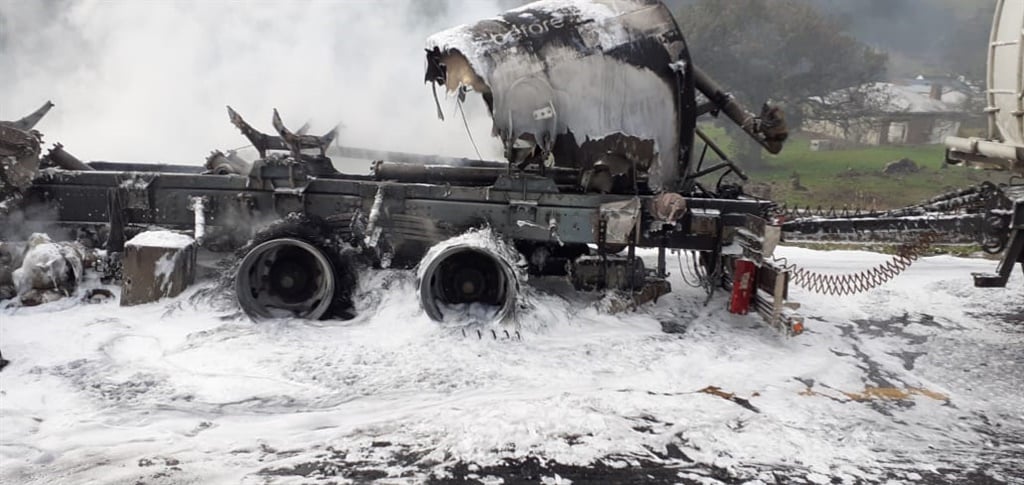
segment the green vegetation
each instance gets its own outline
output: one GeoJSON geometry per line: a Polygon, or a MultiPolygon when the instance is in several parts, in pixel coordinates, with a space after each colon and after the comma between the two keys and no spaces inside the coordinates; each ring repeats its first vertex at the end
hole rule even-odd
{"type": "MultiPolygon", "coordinates": [[[[766,168],[749,173],[751,180],[746,184],[747,192],[790,205],[833,207],[856,207],[870,209],[885,209],[905,206],[926,200],[940,193],[977,184],[985,180],[1001,183],[1009,181],[1008,173],[975,170],[956,166],[944,166],[944,147],[940,145],[902,146],[870,146],[830,151],[810,151],[808,135],[797,133],[791,137],[782,153],[776,156],[765,155],[766,168]],[[886,175],[881,172],[888,163],[903,158],[911,159],[921,168],[919,172],[903,175],[886,175]],[[794,183],[798,177],[799,187],[794,183]]],[[[729,138],[721,128],[704,129],[730,156],[734,156],[729,138]]],[[[701,180],[707,186],[714,186],[719,173],[701,180]]],[[[737,162],[743,168],[743,160],[737,162]]]]}

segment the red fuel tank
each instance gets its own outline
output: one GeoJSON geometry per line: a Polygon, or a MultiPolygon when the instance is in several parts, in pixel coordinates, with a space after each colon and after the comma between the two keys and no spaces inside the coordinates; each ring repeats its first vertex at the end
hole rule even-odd
{"type": "Polygon", "coordinates": [[[752,300],[756,290],[756,273],[757,267],[753,261],[746,259],[737,259],[734,266],[732,295],[731,296],[729,311],[735,314],[748,314],[752,300]]]}

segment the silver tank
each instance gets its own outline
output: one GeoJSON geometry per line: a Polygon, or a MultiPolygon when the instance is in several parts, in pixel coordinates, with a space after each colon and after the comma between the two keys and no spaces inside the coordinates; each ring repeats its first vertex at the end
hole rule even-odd
{"type": "Polygon", "coordinates": [[[1021,59],[1024,54],[1024,0],[999,0],[993,24],[989,48],[989,58],[987,75],[988,91],[988,105],[994,109],[990,118],[1004,141],[1017,145],[1024,145],[1024,99],[1021,95],[1024,91],[1024,64],[1021,59]]]}
{"type": "Polygon", "coordinates": [[[987,88],[986,92],[988,124],[988,139],[951,137],[946,139],[948,149],[947,162],[956,164],[967,163],[988,168],[1007,169],[1024,172],[1024,57],[1024,0],[998,0],[996,7],[987,53],[987,88]]]}

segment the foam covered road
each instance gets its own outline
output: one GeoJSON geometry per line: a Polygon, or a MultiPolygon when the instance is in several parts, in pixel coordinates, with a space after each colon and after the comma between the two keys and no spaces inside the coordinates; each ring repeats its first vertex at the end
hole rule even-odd
{"type": "MultiPolygon", "coordinates": [[[[413,272],[383,271],[362,277],[358,318],[351,321],[276,321],[253,324],[202,284],[179,298],[131,308],[60,301],[35,308],[0,308],[0,347],[12,364],[0,374],[0,483],[25,484],[86,483],[442,483],[1024,483],[1024,283],[1018,270],[1006,289],[974,289],[969,273],[994,269],[994,261],[936,257],[925,259],[884,287],[853,297],[824,297],[793,289],[791,299],[802,303],[809,331],[796,338],[781,337],[753,316],[728,315],[724,292],[705,306],[703,290],[687,287],[674,268],[673,293],[635,313],[609,316],[583,297],[529,294],[518,339],[464,337],[461,325],[432,323],[417,306],[413,272]]],[[[883,262],[886,256],[860,252],[822,252],[782,248],[790,260],[819,271],[849,272],[883,262]]]]}

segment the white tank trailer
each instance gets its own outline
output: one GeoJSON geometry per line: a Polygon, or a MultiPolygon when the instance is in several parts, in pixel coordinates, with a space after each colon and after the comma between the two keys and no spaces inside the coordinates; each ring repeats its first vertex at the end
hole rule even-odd
{"type": "MultiPolygon", "coordinates": [[[[986,97],[987,135],[985,139],[975,138],[950,137],[946,139],[946,162],[950,164],[1024,173],[1024,0],[998,0],[987,50],[987,80],[986,97]]],[[[1019,262],[1024,268],[1024,186],[1012,185],[1001,189],[1012,205],[1008,212],[1012,217],[995,225],[1004,236],[998,246],[1003,252],[1003,257],[995,273],[974,274],[975,284],[982,287],[1000,287],[1005,285],[1015,264],[1019,262]]]]}
{"type": "Polygon", "coordinates": [[[1024,173],[1024,56],[1024,3],[1020,0],[999,0],[996,7],[987,53],[987,81],[985,113],[988,119],[987,138],[976,138],[948,137],[945,141],[947,148],[947,164],[964,164],[985,168],[1016,171],[1024,173]]]}

